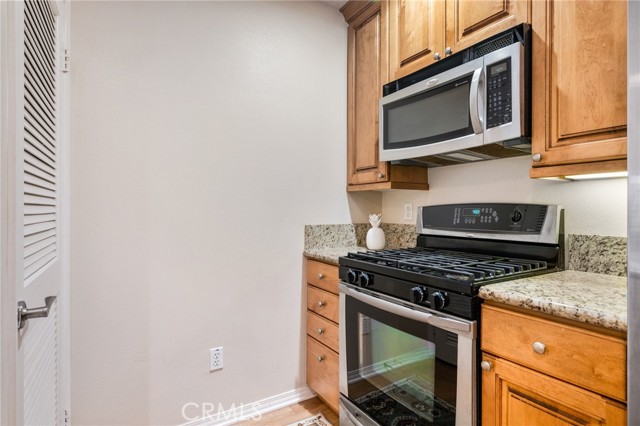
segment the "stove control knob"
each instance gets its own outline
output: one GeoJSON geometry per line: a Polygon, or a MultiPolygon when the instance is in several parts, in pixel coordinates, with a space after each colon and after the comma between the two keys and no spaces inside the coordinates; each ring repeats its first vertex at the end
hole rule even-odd
{"type": "Polygon", "coordinates": [[[351,284],[355,284],[357,280],[357,274],[354,270],[350,269],[349,269],[347,273],[347,282],[351,284]]]}
{"type": "Polygon", "coordinates": [[[372,285],[373,283],[373,277],[366,273],[361,273],[359,279],[359,283],[360,287],[368,287],[372,285]]]}
{"type": "Polygon", "coordinates": [[[447,306],[449,301],[448,296],[446,292],[441,292],[437,291],[430,294],[430,302],[431,308],[436,310],[440,310],[447,306]]]}
{"type": "Polygon", "coordinates": [[[523,215],[521,211],[520,210],[516,208],[513,212],[511,216],[511,219],[513,223],[517,223],[518,222],[522,219],[523,215]]]}
{"type": "Polygon", "coordinates": [[[419,287],[415,287],[411,289],[411,294],[410,298],[413,303],[420,303],[425,301],[425,293],[423,288],[419,287]]]}

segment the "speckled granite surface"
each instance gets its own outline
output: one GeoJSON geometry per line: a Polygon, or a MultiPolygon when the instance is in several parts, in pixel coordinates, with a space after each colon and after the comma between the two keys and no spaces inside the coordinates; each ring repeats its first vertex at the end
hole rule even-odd
{"type": "MultiPolygon", "coordinates": [[[[372,227],[368,224],[340,224],[336,225],[305,225],[305,246],[304,255],[309,258],[332,264],[338,265],[338,258],[345,255],[349,252],[366,250],[366,232],[372,227]]],[[[417,237],[414,225],[394,224],[382,224],[381,228],[385,231],[386,248],[396,248],[415,247],[417,237]]]]}
{"type": "Polygon", "coordinates": [[[623,237],[617,237],[590,235],[569,235],[567,243],[568,247],[568,264],[566,269],[598,273],[621,276],[626,276],[627,272],[627,239],[623,237]]]}
{"type": "Polygon", "coordinates": [[[547,274],[500,283],[487,285],[480,288],[480,297],[509,305],[520,307],[619,331],[626,332],[627,328],[627,316],[626,277],[621,277],[577,271],[562,271],[562,272],[547,274]]]}

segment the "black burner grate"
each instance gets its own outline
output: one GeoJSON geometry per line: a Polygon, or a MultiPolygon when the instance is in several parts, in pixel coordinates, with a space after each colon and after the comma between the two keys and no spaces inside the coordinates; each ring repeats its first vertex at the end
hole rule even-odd
{"type": "Polygon", "coordinates": [[[374,252],[370,251],[358,253],[349,253],[348,257],[357,260],[419,274],[440,277],[464,282],[473,283],[523,274],[541,270],[547,269],[547,263],[543,261],[493,256],[480,254],[425,248],[387,250],[374,252]]]}

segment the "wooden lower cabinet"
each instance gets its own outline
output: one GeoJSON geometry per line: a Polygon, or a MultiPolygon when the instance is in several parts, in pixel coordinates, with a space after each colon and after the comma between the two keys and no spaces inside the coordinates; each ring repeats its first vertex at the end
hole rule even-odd
{"type": "Polygon", "coordinates": [[[307,383],[329,407],[338,413],[339,403],[339,386],[338,382],[339,368],[339,340],[338,333],[339,305],[338,287],[339,279],[337,266],[323,263],[308,259],[306,262],[307,304],[306,316],[307,320],[306,328],[307,332],[306,345],[306,369],[307,383]]]}
{"type": "Polygon", "coordinates": [[[338,354],[309,336],[307,338],[307,383],[327,404],[331,408],[337,412],[339,405],[339,392],[338,381],[339,367],[338,354]]]}
{"type": "Polygon", "coordinates": [[[626,342],[623,338],[596,330],[584,328],[577,324],[556,321],[552,318],[492,305],[484,304],[482,308],[481,334],[482,358],[482,425],[515,425],[542,426],[553,425],[626,425],[626,342]]]}
{"type": "Polygon", "coordinates": [[[484,354],[482,360],[491,364],[491,370],[483,372],[482,381],[482,425],[538,425],[542,426],[555,425],[626,425],[626,412],[623,404],[606,398],[600,395],[503,359],[484,354]]]}

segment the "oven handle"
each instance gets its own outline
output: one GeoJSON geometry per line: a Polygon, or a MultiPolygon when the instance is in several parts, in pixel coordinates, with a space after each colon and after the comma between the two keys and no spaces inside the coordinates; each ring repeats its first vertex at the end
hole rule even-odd
{"type": "Polygon", "coordinates": [[[340,284],[340,291],[346,295],[365,303],[390,313],[409,319],[432,325],[439,328],[456,333],[457,331],[470,333],[473,330],[471,324],[449,318],[437,316],[429,313],[419,311],[369,295],[340,284]]]}
{"type": "Polygon", "coordinates": [[[484,67],[475,70],[472,77],[469,98],[470,117],[473,129],[475,134],[479,134],[483,132],[483,121],[481,112],[479,106],[478,98],[482,99],[481,94],[482,86],[484,79],[484,67]]]}

